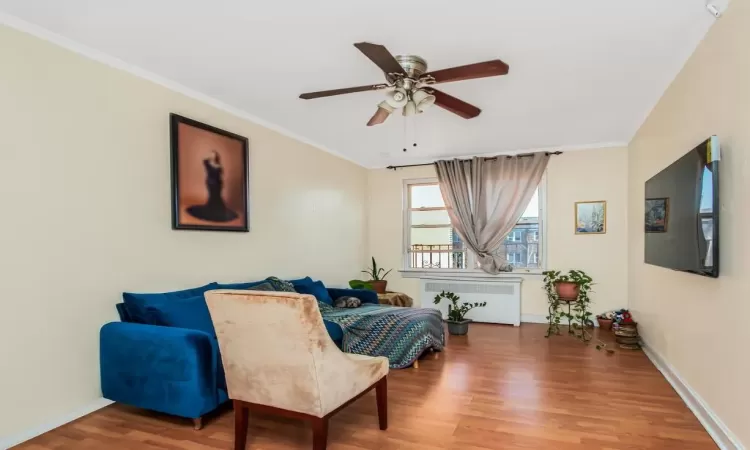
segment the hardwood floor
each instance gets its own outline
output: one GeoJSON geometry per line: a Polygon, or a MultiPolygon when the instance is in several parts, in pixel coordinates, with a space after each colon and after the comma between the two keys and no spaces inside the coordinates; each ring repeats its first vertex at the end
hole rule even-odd
{"type": "MultiPolygon", "coordinates": [[[[388,382],[389,426],[387,431],[379,431],[375,395],[373,391],[330,419],[329,446],[330,450],[395,449],[439,449],[462,450],[497,449],[715,449],[713,441],[667,382],[641,351],[617,350],[616,354],[609,356],[566,336],[544,339],[545,325],[524,324],[519,328],[491,325],[473,324],[469,336],[450,337],[446,350],[436,361],[430,354],[425,355],[418,368],[392,371],[388,382]]],[[[148,412],[120,405],[112,405],[17,447],[26,450],[71,449],[174,449],[203,450],[232,448],[234,419],[230,408],[205,418],[203,430],[195,431],[191,421],[148,412]]],[[[304,422],[251,414],[247,449],[312,449],[311,431],[304,422]]]]}

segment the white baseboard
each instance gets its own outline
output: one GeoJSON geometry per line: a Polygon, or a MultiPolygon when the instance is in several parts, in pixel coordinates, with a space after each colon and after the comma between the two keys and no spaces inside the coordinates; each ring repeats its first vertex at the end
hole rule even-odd
{"type": "Polygon", "coordinates": [[[642,341],[642,347],[646,355],[667,380],[704,427],[720,449],[725,450],[744,450],[745,448],[739,440],[725,425],[702,398],[685,382],[671,365],[654,349],[648,346],[646,342],[642,341]]]}
{"type": "Polygon", "coordinates": [[[547,323],[549,322],[545,315],[535,314],[522,314],[521,317],[521,322],[524,323],[547,323]]]}
{"type": "MultiPolygon", "coordinates": [[[[521,323],[537,323],[548,324],[549,322],[546,315],[540,314],[521,314],[521,323]]],[[[594,326],[597,327],[599,326],[597,321],[594,321],[594,326]]],[[[565,322],[560,324],[565,325],[565,322]]]]}
{"type": "Polygon", "coordinates": [[[51,421],[19,433],[13,436],[8,436],[0,438],[0,449],[8,449],[31,439],[75,420],[114,403],[113,401],[104,398],[100,398],[63,416],[51,421]]]}

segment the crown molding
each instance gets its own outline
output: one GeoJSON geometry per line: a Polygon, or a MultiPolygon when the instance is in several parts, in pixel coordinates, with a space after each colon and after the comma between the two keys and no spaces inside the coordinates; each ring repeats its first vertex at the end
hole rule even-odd
{"type": "Polygon", "coordinates": [[[223,102],[215,98],[110,55],[53,32],[45,28],[29,22],[10,14],[0,11],[0,24],[43,40],[100,63],[148,81],[172,91],[201,102],[234,116],[261,126],[367,169],[380,169],[390,165],[431,163],[438,159],[466,158],[476,156],[484,157],[502,155],[511,155],[519,153],[565,151],[627,147],[628,142],[607,142],[587,144],[521,149],[509,151],[458,155],[441,155],[430,158],[390,161],[386,163],[366,164],[272,122],[268,121],[246,111],[223,102]]]}
{"type": "Polygon", "coordinates": [[[272,130],[278,133],[355,164],[361,167],[368,168],[363,164],[339,152],[298,134],[286,128],[257,116],[176,82],[102,52],[12,15],[0,11],[0,24],[24,33],[28,34],[115,69],[120,70],[206,104],[224,112],[272,130]]]}

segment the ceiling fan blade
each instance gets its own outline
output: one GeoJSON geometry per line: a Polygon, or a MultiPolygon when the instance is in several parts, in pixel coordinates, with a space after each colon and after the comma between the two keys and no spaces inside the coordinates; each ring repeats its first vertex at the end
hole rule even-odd
{"type": "Polygon", "coordinates": [[[481,109],[474,106],[457,98],[440,91],[430,88],[433,92],[432,93],[436,98],[435,104],[445,109],[466,119],[470,119],[476,117],[481,113],[481,109]]]}
{"type": "Polygon", "coordinates": [[[305,99],[312,99],[332,96],[351,93],[367,91],[376,90],[384,88],[388,86],[387,84],[377,84],[373,85],[370,85],[355,87],[323,91],[313,92],[301,94],[298,98],[305,99]]]}
{"type": "Polygon", "coordinates": [[[509,70],[509,66],[499,59],[484,62],[449,68],[423,74],[420,78],[430,76],[434,78],[436,83],[450,82],[467,80],[471,79],[498,76],[507,74],[509,70]]]}
{"type": "Polygon", "coordinates": [[[378,108],[376,112],[367,123],[367,126],[371,126],[383,123],[390,115],[391,113],[386,110],[382,108],[378,108]]]}
{"type": "Polygon", "coordinates": [[[353,44],[358,49],[374,63],[386,74],[395,73],[406,74],[403,68],[396,60],[386,47],[381,45],[364,42],[363,42],[353,44]]]}

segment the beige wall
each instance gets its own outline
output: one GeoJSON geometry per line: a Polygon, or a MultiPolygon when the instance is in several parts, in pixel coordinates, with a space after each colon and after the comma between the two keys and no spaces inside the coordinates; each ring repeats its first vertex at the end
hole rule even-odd
{"type": "MultiPolygon", "coordinates": [[[[547,235],[546,239],[547,265],[550,269],[581,269],[589,273],[597,283],[595,287],[593,311],[597,312],[627,306],[627,238],[626,219],[627,197],[627,150],[623,148],[571,151],[551,158],[547,172],[547,235]],[[603,235],[575,235],[574,230],[574,202],[589,200],[607,200],[607,233],[603,235]]],[[[402,188],[404,179],[435,177],[432,166],[394,170],[370,170],[368,180],[369,219],[368,250],[383,267],[400,269],[402,264],[402,188]]],[[[540,275],[525,275],[522,290],[522,314],[543,317],[547,314],[547,304],[540,275]]],[[[389,289],[406,292],[418,300],[419,280],[402,278],[395,270],[389,278],[389,289]]]]}
{"type": "Polygon", "coordinates": [[[103,324],[116,318],[115,306],[123,290],[158,291],[196,286],[212,280],[252,280],[271,275],[286,276],[310,275],[332,284],[342,284],[356,276],[364,261],[366,169],[151,83],[12,30],[0,26],[0,183],[2,220],[0,227],[0,272],[3,276],[0,321],[0,440],[64,416],[99,398],[98,331],[103,324]],[[170,222],[169,112],[176,112],[250,138],[251,233],[172,231],[170,222]]]}
{"type": "Polygon", "coordinates": [[[629,146],[629,289],[630,303],[645,341],[664,358],[705,401],[746,446],[750,445],[747,406],[750,402],[749,361],[747,357],[750,329],[747,324],[750,313],[750,258],[750,242],[748,238],[750,177],[748,173],[750,144],[750,53],[746,44],[750,41],[750,1],[734,0],[722,18],[718,20],[644,123],[629,146]],[[722,145],[722,160],[720,164],[720,248],[720,277],[715,280],[644,264],[644,182],[712,134],[718,135],[722,145]]]}

